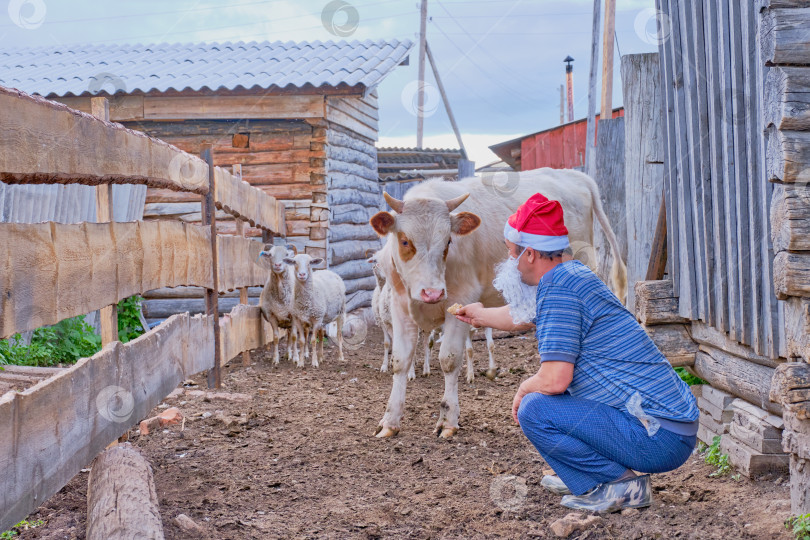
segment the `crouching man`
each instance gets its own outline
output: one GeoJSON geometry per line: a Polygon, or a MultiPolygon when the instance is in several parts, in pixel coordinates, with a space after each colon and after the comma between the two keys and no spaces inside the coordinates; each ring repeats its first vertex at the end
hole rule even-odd
{"type": "Polygon", "coordinates": [[[558,476],[545,476],[541,485],[563,496],[562,504],[569,508],[608,512],[651,505],[650,474],[638,475],[634,472],[656,473],[674,470],[688,459],[696,443],[698,409],[688,386],[682,381],[634,317],[600,279],[588,267],[572,258],[561,205],[536,193],[509,218],[504,234],[509,258],[499,266],[494,283],[509,305],[499,308],[484,308],[479,302],[459,309],[457,318],[474,326],[513,330],[535,328],[541,369],[521,384],[513,400],[512,412],[514,420],[558,476]]]}

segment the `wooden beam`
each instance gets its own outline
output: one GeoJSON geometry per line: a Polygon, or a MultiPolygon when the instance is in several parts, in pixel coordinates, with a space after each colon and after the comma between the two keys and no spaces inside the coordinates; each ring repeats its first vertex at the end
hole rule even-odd
{"type": "Polygon", "coordinates": [[[596,121],[595,117],[596,111],[596,86],[598,74],[599,28],[601,5],[602,0],[593,0],[593,12],[592,35],[589,81],[588,100],[588,111],[586,132],[585,159],[585,171],[588,175],[593,176],[595,172],[595,143],[596,121]]]}
{"type": "Polygon", "coordinates": [[[249,222],[251,226],[268,230],[279,235],[284,232],[284,205],[263,191],[252,186],[247,182],[234,176],[226,170],[215,166],[214,171],[215,178],[214,185],[214,203],[217,209],[223,210],[233,216],[249,222]]]}
{"type": "Polygon", "coordinates": [[[614,48],[615,20],[615,8],[616,0],[605,0],[605,11],[603,35],[602,80],[601,108],[600,119],[612,119],[613,68],[614,48]]]}
{"type": "MultiPolygon", "coordinates": [[[[240,305],[248,305],[248,286],[238,288],[239,290],[240,305]]],[[[243,238],[245,237],[245,228],[244,226],[245,222],[241,219],[237,218],[236,223],[236,235],[243,238]]],[[[234,177],[240,180],[242,179],[242,167],[240,163],[236,165],[233,165],[232,172],[234,177]]],[[[242,352],[242,364],[244,368],[250,365],[250,354],[249,350],[242,352]]]]}
{"type": "Polygon", "coordinates": [[[187,154],[164,142],[69,108],[64,105],[0,86],[0,124],[4,125],[0,133],[0,181],[8,183],[74,183],[92,185],[116,183],[145,184],[149,186],[204,193],[208,189],[204,162],[187,154]]]}
{"type": "Polygon", "coordinates": [[[780,405],[770,402],[769,395],[774,369],[753,363],[747,360],[707,345],[701,345],[692,370],[695,374],[709,383],[714,387],[720,389],[756,405],[776,415],[782,415],[782,409],[780,405]]]}
{"type": "Polygon", "coordinates": [[[250,96],[229,96],[147,97],[144,101],[144,120],[232,119],[290,119],[323,118],[325,114],[323,95],[299,95],[279,96],[254,95],[250,96]]]}
{"type": "Polygon", "coordinates": [[[693,365],[698,351],[698,345],[692,340],[687,327],[682,324],[666,324],[664,325],[645,327],[645,330],[661,352],[674,367],[687,366],[693,365]]]}
{"type": "Polygon", "coordinates": [[[689,322],[678,314],[678,299],[675,297],[671,280],[662,280],[660,281],[638,281],[635,285],[634,303],[636,317],[644,326],[689,322]]]}
{"type": "MultiPolygon", "coordinates": [[[[101,307],[99,312],[102,346],[118,340],[118,327],[117,304],[101,307]]],[[[109,184],[96,185],[96,223],[113,222],[112,210],[113,206],[113,186],[109,184]]],[[[109,103],[105,97],[93,97],[91,101],[92,116],[109,123],[109,103]]]]}
{"type": "Polygon", "coordinates": [[[0,432],[14,435],[0,438],[0,464],[4,473],[0,476],[0,530],[7,530],[23,519],[64,486],[113,440],[128,431],[132,424],[144,417],[181,382],[192,375],[213,367],[214,354],[210,320],[204,317],[191,317],[184,314],[174,316],[159,326],[127,344],[113,342],[92,357],[83,359],[61,373],[22,392],[10,392],[0,397],[0,432]]]}
{"type": "Polygon", "coordinates": [[[444,104],[445,110],[454,132],[460,148],[464,155],[467,156],[466,148],[463,143],[459,129],[454,116],[443,84],[431,50],[425,41],[425,50],[435,79],[444,104]]]}
{"type": "Polygon", "coordinates": [[[86,540],[107,540],[111,538],[145,538],[160,540],[164,538],[158,499],[151,467],[148,462],[136,448],[127,443],[110,447],[94,459],[88,479],[86,540]]]}
{"type": "MultiPolygon", "coordinates": [[[[0,223],[0,338],[56,323],[63,319],[88,313],[133,295],[157,288],[190,285],[211,287],[210,231],[198,226],[173,221],[125,222],[68,224],[48,223],[30,224],[0,223]]],[[[250,275],[251,270],[239,270],[238,275],[250,275]]]]}
{"type": "Polygon", "coordinates": [[[424,89],[425,81],[425,65],[427,45],[426,36],[426,27],[428,7],[427,8],[428,0],[421,0],[420,15],[419,52],[418,63],[418,76],[417,99],[418,103],[417,108],[417,137],[416,148],[423,148],[424,113],[425,95],[424,89]]]}
{"type": "Polygon", "coordinates": [[[208,166],[208,173],[209,189],[202,203],[202,218],[203,226],[209,227],[211,241],[210,248],[213,279],[213,286],[206,289],[205,299],[206,303],[206,315],[210,317],[213,325],[214,349],[215,362],[213,367],[208,374],[208,388],[220,388],[221,384],[220,369],[220,335],[218,317],[218,285],[219,275],[218,254],[215,206],[216,176],[213,161],[213,154],[211,145],[205,145],[201,157],[208,166]]]}

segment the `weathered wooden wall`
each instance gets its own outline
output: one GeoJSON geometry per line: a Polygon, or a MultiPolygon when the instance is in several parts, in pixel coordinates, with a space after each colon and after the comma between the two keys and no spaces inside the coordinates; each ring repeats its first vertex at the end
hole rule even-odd
{"type": "Polygon", "coordinates": [[[700,320],[729,334],[734,340],[753,347],[757,353],[778,358],[780,351],[778,306],[772,280],[773,254],[769,245],[768,209],[773,191],[765,176],[762,113],[763,63],[758,51],[759,14],[754,3],[725,0],[656,0],[665,25],[660,28],[661,85],[664,90],[665,128],[665,186],[667,203],[668,253],[680,314],[692,320],[700,320]]]}
{"type": "Polygon", "coordinates": [[[635,283],[646,279],[646,273],[651,253],[664,185],[663,125],[662,93],[660,83],[659,53],[624,55],[621,60],[621,68],[625,114],[625,148],[624,159],[625,181],[625,218],[627,241],[628,306],[635,306],[635,283]]]}
{"type": "MultiPolygon", "coordinates": [[[[619,244],[620,251],[618,255],[623,261],[627,261],[627,237],[625,193],[625,117],[618,117],[611,119],[598,121],[594,179],[599,187],[602,206],[619,244]]],[[[594,220],[594,245],[597,274],[606,283],[610,283],[610,270],[613,259],[613,251],[607,240],[599,223],[594,220]]],[[[573,246],[575,254],[588,246],[573,246]]]]}
{"type": "Polygon", "coordinates": [[[382,242],[369,224],[369,220],[380,208],[382,201],[382,193],[378,180],[376,147],[378,114],[377,95],[373,92],[365,97],[328,97],[326,117],[326,173],[328,189],[327,199],[329,210],[327,248],[329,268],[339,274],[346,284],[348,310],[370,306],[372,293],[376,283],[371,267],[366,261],[366,253],[368,249],[378,250],[382,242]]]}
{"type": "Polygon", "coordinates": [[[783,440],[783,448],[791,454],[790,461],[792,515],[810,513],[810,400],[807,395],[810,384],[810,247],[810,113],[810,61],[808,31],[810,27],[810,3],[806,0],[758,0],[761,7],[759,41],[765,84],[763,101],[766,148],[764,165],[769,181],[776,183],[770,207],[771,232],[775,256],[773,278],[777,295],[784,303],[784,353],[792,362],[778,367],[771,386],[771,399],[784,408],[785,430],[783,440]]]}

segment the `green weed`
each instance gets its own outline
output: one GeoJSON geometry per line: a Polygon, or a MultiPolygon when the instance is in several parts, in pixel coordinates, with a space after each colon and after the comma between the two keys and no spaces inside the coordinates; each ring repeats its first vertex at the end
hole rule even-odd
{"type": "MultiPolygon", "coordinates": [[[[83,315],[61,321],[55,325],[36,329],[33,334],[29,345],[23,345],[20,341],[20,333],[7,340],[0,340],[0,365],[5,364],[28,366],[51,366],[59,364],[71,364],[82,358],[91,356],[101,349],[101,339],[85,321],[83,315]]],[[[140,321],[139,310],[142,297],[134,296],[124,300],[118,304],[118,332],[119,340],[125,343],[145,333],[140,321]]]]}
{"type": "Polygon", "coordinates": [[[681,379],[689,385],[692,386],[692,385],[707,384],[705,381],[695,376],[690,373],[683,367],[675,367],[674,369],[681,379]]]}
{"type": "Polygon", "coordinates": [[[718,468],[710,475],[710,477],[719,477],[730,473],[733,469],[730,463],[728,454],[723,454],[720,449],[721,436],[715,436],[713,439],[713,443],[709,446],[703,445],[704,449],[702,452],[705,452],[704,461],[708,464],[718,468]]]}
{"type": "Polygon", "coordinates": [[[791,531],[796,540],[810,540],[810,513],[788,518],[785,523],[786,528],[791,531]]]}

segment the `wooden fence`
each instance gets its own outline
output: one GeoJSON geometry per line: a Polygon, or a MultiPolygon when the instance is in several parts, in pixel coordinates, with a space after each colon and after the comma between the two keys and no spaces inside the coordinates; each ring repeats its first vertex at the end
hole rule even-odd
{"type": "Polygon", "coordinates": [[[0,86],[0,180],[10,184],[82,184],[99,186],[97,204],[101,223],[0,224],[0,339],[101,308],[103,350],[62,371],[49,370],[38,384],[21,392],[9,391],[0,398],[0,470],[0,530],[9,529],[60,489],[103,449],[141,419],[187,376],[209,369],[209,386],[219,386],[219,365],[238,354],[267,342],[271,338],[256,306],[239,305],[221,320],[216,316],[218,293],[265,284],[266,272],[254,263],[262,244],[240,236],[217,236],[214,207],[272,235],[284,232],[284,205],[213,164],[210,149],[205,149],[201,160],[161,141],[107,121],[106,99],[94,100],[94,116],[0,86]],[[207,314],[190,317],[187,313],[176,315],[127,345],[116,341],[114,304],[129,296],[159,287],[194,286],[206,288],[207,314]],[[200,194],[203,226],[170,222],[110,222],[107,195],[112,184],[136,184],[200,194]],[[216,264],[223,257],[229,265],[216,264]]]}
{"type": "Polygon", "coordinates": [[[681,317],[701,321],[729,335],[732,340],[751,346],[758,354],[775,358],[781,353],[779,308],[773,285],[773,253],[769,243],[769,210],[773,189],[766,179],[762,112],[763,79],[758,34],[759,8],[754,1],[718,0],[655,0],[660,14],[659,42],[665,121],[665,190],[671,274],[681,317]]]}

